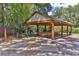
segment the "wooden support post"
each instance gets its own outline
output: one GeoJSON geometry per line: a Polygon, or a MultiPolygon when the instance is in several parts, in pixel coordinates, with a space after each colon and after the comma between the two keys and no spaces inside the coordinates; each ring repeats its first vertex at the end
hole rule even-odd
{"type": "Polygon", "coordinates": [[[69,31],[68,27],[69,27],[67,24],[67,35],[68,37],[69,33],[68,31],[69,31]]]}
{"type": "Polygon", "coordinates": [[[7,41],[7,30],[8,29],[4,28],[4,41],[7,41]]]}
{"type": "Polygon", "coordinates": [[[54,23],[52,23],[52,39],[54,40],[55,39],[54,30],[54,23]]]}
{"type": "Polygon", "coordinates": [[[37,25],[37,35],[39,31],[39,25],[37,25]]]}
{"type": "Polygon", "coordinates": [[[46,33],[46,24],[44,30],[46,33]]]}
{"type": "Polygon", "coordinates": [[[61,36],[63,39],[64,35],[64,29],[62,24],[61,26],[61,36]]]}
{"type": "Polygon", "coordinates": [[[70,26],[70,33],[69,33],[71,36],[72,32],[72,26],[70,26]]]}

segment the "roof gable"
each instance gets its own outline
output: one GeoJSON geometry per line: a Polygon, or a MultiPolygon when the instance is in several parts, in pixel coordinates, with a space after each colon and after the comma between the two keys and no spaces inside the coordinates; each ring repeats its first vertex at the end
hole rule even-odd
{"type": "Polygon", "coordinates": [[[50,19],[44,15],[42,15],[42,14],[38,12],[34,12],[31,16],[31,17],[28,18],[28,22],[33,21],[44,21],[50,19]]]}

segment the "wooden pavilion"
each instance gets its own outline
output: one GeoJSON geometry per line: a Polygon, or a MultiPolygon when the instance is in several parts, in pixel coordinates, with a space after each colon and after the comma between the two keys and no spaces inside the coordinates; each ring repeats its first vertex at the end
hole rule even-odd
{"type": "Polygon", "coordinates": [[[64,32],[64,29],[63,26],[67,26],[67,35],[68,35],[68,33],[71,33],[72,32],[72,23],[69,22],[63,21],[59,19],[56,19],[46,15],[44,15],[36,11],[36,12],[34,12],[28,19],[26,19],[25,23],[26,25],[37,25],[37,34],[39,32],[39,25],[45,25],[45,28],[46,28],[46,25],[48,25],[51,26],[51,37],[52,39],[55,39],[55,29],[54,29],[54,26],[61,26],[61,37],[64,37],[63,32],[64,32]],[[70,27],[70,30],[69,30],[69,27],[70,27]],[[70,31],[70,32],[69,32],[70,31]]]}

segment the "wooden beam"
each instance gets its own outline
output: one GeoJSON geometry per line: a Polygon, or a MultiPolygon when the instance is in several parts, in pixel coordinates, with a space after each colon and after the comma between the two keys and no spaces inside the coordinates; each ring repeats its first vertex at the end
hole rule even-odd
{"type": "Polygon", "coordinates": [[[62,24],[61,26],[61,36],[63,39],[64,35],[64,29],[62,24]]]}
{"type": "Polygon", "coordinates": [[[55,38],[54,31],[55,33],[54,28],[54,23],[52,23],[52,37],[53,41],[55,38]]]}

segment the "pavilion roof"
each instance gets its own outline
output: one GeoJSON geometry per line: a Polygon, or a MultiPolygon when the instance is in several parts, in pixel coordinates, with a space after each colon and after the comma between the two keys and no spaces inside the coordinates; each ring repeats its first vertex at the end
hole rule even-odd
{"type": "Polygon", "coordinates": [[[55,22],[53,23],[58,26],[59,25],[72,25],[72,23],[64,21],[60,19],[54,18],[47,15],[45,15],[36,11],[37,12],[32,13],[32,15],[27,19],[26,19],[25,23],[29,24],[33,23],[31,24],[40,24],[45,23],[45,21],[55,22]]]}

